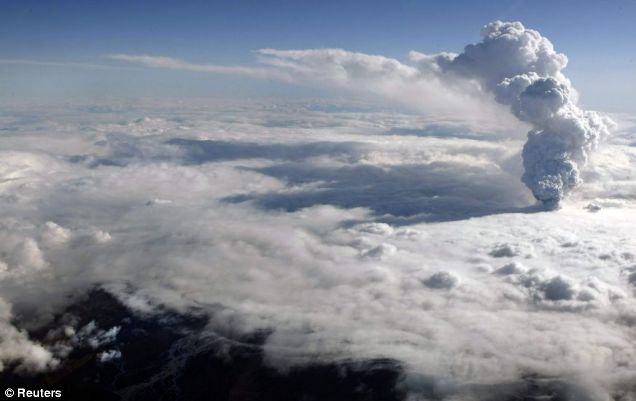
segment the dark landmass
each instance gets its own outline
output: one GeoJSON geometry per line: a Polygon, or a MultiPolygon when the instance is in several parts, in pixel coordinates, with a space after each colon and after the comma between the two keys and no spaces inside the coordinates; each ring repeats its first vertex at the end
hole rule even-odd
{"type": "Polygon", "coordinates": [[[167,310],[144,318],[134,315],[114,297],[104,290],[96,289],[71,307],[48,327],[30,335],[46,344],[46,333],[51,329],[59,326],[62,316],[71,314],[79,318],[79,328],[93,321],[101,328],[121,327],[115,343],[95,349],[90,347],[75,349],[56,371],[32,376],[22,376],[11,373],[0,374],[0,380],[4,388],[51,389],[62,390],[63,400],[253,400],[271,401],[312,400],[354,401],[359,400],[403,400],[406,394],[399,389],[398,382],[402,373],[399,364],[389,360],[383,360],[338,364],[319,364],[293,369],[284,374],[264,364],[262,344],[269,333],[261,332],[235,339],[218,338],[211,342],[209,338],[204,342],[198,337],[208,320],[204,314],[182,315],[167,310]],[[122,357],[103,363],[98,360],[99,352],[114,348],[121,352],[122,357]]]}
{"type": "Polygon", "coordinates": [[[154,400],[275,401],[355,401],[442,400],[451,395],[469,395],[469,399],[492,401],[544,400],[548,401],[585,400],[590,399],[559,379],[529,375],[515,382],[490,385],[471,385],[455,386],[441,385],[434,378],[411,376],[407,378],[400,362],[384,359],[338,363],[318,363],[294,368],[284,373],[265,364],[262,346],[270,332],[264,331],[232,339],[204,332],[209,320],[208,316],[198,310],[184,315],[166,309],[146,316],[135,315],[106,290],[94,289],[59,316],[49,326],[29,334],[33,338],[47,345],[49,331],[61,326],[65,317],[74,316],[78,328],[93,322],[100,328],[121,327],[114,342],[94,347],[78,345],[54,372],[25,376],[5,371],[0,377],[3,388],[16,388],[62,390],[62,400],[130,400],[139,401],[154,400]],[[121,352],[121,357],[104,362],[98,360],[101,352],[114,349],[121,352]]]}

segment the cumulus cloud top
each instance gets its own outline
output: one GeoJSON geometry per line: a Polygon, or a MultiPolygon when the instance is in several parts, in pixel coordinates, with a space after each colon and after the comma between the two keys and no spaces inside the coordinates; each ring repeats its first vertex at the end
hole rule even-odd
{"type": "Polygon", "coordinates": [[[7,367],[21,373],[30,373],[47,370],[57,367],[58,361],[51,352],[39,344],[30,341],[26,333],[15,328],[11,323],[12,316],[9,304],[0,297],[0,373],[4,371],[7,367]]]}
{"type": "Polygon", "coordinates": [[[447,55],[437,56],[436,61],[443,70],[452,71],[461,75],[478,78],[491,90],[508,78],[534,73],[542,77],[557,77],[561,80],[566,80],[560,71],[566,67],[568,60],[566,56],[556,52],[551,42],[535,30],[528,29],[520,22],[509,22],[495,21],[484,26],[481,31],[482,42],[467,45],[462,53],[451,58],[447,55]]]}

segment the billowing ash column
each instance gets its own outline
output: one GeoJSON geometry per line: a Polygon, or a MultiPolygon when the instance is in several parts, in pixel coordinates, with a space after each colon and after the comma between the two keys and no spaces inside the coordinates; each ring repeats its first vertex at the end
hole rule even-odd
{"type": "Polygon", "coordinates": [[[566,56],[555,51],[551,42],[534,30],[527,29],[519,22],[506,22],[496,21],[485,26],[482,30],[482,42],[465,46],[464,52],[458,55],[443,54],[436,56],[434,60],[442,71],[477,80],[485,90],[493,92],[497,101],[510,106],[513,113],[521,120],[532,124],[533,128],[528,135],[528,140],[523,149],[523,163],[525,171],[522,180],[532,191],[537,199],[547,204],[555,205],[571,190],[581,183],[580,169],[587,161],[591,152],[596,148],[601,138],[607,135],[614,124],[610,119],[595,112],[581,110],[577,105],[577,94],[561,71],[567,64],[566,56]]]}

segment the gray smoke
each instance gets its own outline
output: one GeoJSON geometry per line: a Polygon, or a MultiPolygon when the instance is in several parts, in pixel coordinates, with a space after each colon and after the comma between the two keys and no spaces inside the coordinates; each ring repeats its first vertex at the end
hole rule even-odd
{"type": "Polygon", "coordinates": [[[566,56],[555,51],[551,42],[534,30],[525,28],[520,22],[507,22],[495,21],[484,26],[481,32],[482,42],[465,46],[464,52],[458,55],[444,53],[428,59],[444,73],[452,74],[478,81],[484,90],[494,93],[497,101],[502,104],[509,105],[514,115],[521,120],[532,124],[533,128],[528,134],[528,140],[523,149],[523,162],[525,171],[522,180],[532,191],[537,199],[547,204],[556,204],[570,191],[581,183],[580,168],[586,164],[592,151],[597,147],[600,139],[607,135],[614,124],[610,119],[595,112],[581,110],[577,105],[577,93],[562,72],[568,61],[566,56]]]}

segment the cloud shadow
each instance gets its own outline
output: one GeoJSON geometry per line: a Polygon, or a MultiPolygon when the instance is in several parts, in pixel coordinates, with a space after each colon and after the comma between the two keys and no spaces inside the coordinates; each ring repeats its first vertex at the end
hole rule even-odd
{"type": "Polygon", "coordinates": [[[449,221],[503,213],[534,212],[545,210],[535,203],[530,193],[517,177],[491,165],[483,167],[451,162],[436,162],[424,164],[407,164],[391,166],[378,166],[360,163],[371,147],[363,142],[340,142],[264,143],[174,138],[161,143],[177,149],[167,150],[162,146],[125,141],[112,143],[112,156],[94,161],[92,165],[124,166],[133,161],[170,161],[184,165],[199,165],[207,163],[238,160],[263,159],[276,163],[265,167],[241,167],[288,182],[289,188],[284,191],[261,193],[247,193],[224,197],[223,201],[231,203],[250,202],[264,209],[292,211],[317,205],[331,205],[343,208],[367,207],[374,213],[376,220],[398,225],[422,222],[449,221]],[[340,160],[331,166],[327,163],[314,164],[311,158],[326,156],[340,160]]]}
{"type": "Polygon", "coordinates": [[[494,136],[491,134],[476,132],[467,127],[454,125],[440,124],[431,124],[421,128],[408,128],[396,127],[384,132],[384,136],[405,136],[428,137],[445,139],[446,138],[452,138],[478,140],[491,140],[494,136]]]}
{"type": "Polygon", "coordinates": [[[94,169],[101,166],[123,167],[140,162],[172,162],[183,165],[198,165],[213,162],[218,162],[248,159],[263,159],[281,161],[292,161],[297,162],[314,157],[324,156],[337,157],[344,161],[355,162],[364,154],[368,146],[360,142],[343,142],[329,141],[294,143],[263,143],[217,140],[203,140],[180,138],[174,138],[158,143],[152,138],[142,138],[111,136],[107,142],[99,145],[109,147],[109,155],[96,158],[90,155],[72,155],[65,159],[73,163],[85,163],[94,169]]]}
{"type": "Polygon", "coordinates": [[[366,207],[376,215],[376,220],[398,225],[428,222],[450,221],[503,213],[536,212],[544,210],[542,206],[536,205],[528,191],[516,178],[501,171],[491,172],[450,163],[415,164],[385,167],[366,165],[357,165],[341,167],[318,167],[300,163],[285,163],[269,167],[249,169],[288,182],[290,186],[312,185],[305,189],[283,192],[242,194],[223,198],[230,203],[251,202],[265,209],[293,211],[317,205],[332,205],[344,208],[366,207]]]}
{"type": "Polygon", "coordinates": [[[340,157],[347,157],[351,159],[357,159],[364,148],[364,144],[356,142],[313,142],[294,144],[284,144],[280,143],[270,144],[213,140],[200,140],[175,138],[166,141],[166,144],[178,146],[184,153],[183,162],[187,164],[201,164],[209,162],[245,159],[264,159],[290,161],[299,161],[314,157],[326,155],[340,157]]]}

